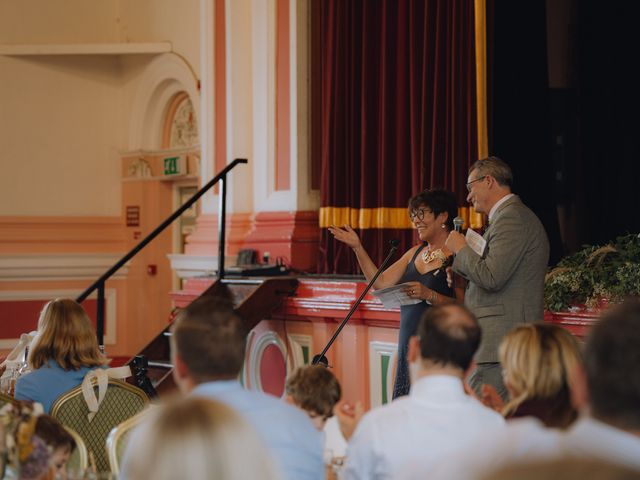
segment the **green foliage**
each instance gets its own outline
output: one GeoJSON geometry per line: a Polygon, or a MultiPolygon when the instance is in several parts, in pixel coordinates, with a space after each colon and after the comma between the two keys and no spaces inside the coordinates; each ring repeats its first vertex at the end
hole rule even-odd
{"type": "Polygon", "coordinates": [[[595,307],[603,298],[614,303],[627,295],[640,295],[640,234],[629,234],[618,238],[613,242],[603,246],[584,246],[582,250],[562,259],[555,268],[551,269],[546,276],[544,292],[545,308],[551,311],[565,311],[574,306],[595,307]]]}

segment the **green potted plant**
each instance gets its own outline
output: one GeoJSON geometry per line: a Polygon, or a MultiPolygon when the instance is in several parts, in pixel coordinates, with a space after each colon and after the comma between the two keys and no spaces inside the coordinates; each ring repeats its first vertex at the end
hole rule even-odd
{"type": "Polygon", "coordinates": [[[618,238],[614,241],[605,245],[585,246],[579,251],[562,259],[546,276],[544,292],[545,309],[551,312],[597,310],[612,302],[617,302],[629,295],[640,295],[640,234],[629,234],[618,238]]]}

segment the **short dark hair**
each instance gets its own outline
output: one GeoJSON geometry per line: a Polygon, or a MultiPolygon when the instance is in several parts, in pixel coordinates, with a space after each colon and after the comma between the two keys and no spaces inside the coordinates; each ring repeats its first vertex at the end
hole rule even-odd
{"type": "Polygon", "coordinates": [[[178,313],[173,325],[172,346],[187,368],[192,378],[199,383],[215,379],[232,378],[238,375],[242,367],[245,353],[246,329],[241,319],[235,311],[230,300],[218,297],[200,297],[178,313]]]}
{"type": "Polygon", "coordinates": [[[329,419],[333,414],[333,409],[335,405],[341,398],[341,387],[336,377],[325,367],[321,365],[308,365],[297,368],[294,372],[287,380],[286,385],[286,393],[292,397],[296,405],[305,410],[319,415],[329,419]]]}
{"type": "Polygon", "coordinates": [[[627,299],[623,304],[610,308],[592,329],[586,343],[584,356],[591,411],[594,417],[624,429],[640,429],[640,360],[640,299],[627,299]]]}
{"type": "Polygon", "coordinates": [[[429,360],[440,365],[454,366],[464,370],[468,369],[480,343],[481,337],[481,329],[474,315],[465,306],[452,304],[441,306],[435,306],[428,308],[421,318],[418,330],[420,341],[421,357],[425,360],[429,360]],[[456,309],[464,315],[462,317],[452,318],[452,314],[456,309]]]}
{"type": "Polygon", "coordinates": [[[511,169],[508,164],[498,157],[491,156],[480,160],[479,160],[472,164],[468,172],[470,173],[475,170],[479,170],[479,176],[488,175],[492,176],[501,186],[505,186],[511,188],[513,184],[513,174],[511,169]]]}
{"type": "Polygon", "coordinates": [[[428,208],[437,216],[444,212],[448,213],[448,217],[445,224],[449,231],[453,229],[453,220],[458,214],[458,207],[457,200],[454,194],[444,189],[434,189],[423,191],[414,196],[409,200],[408,207],[409,214],[423,206],[428,208]]]}

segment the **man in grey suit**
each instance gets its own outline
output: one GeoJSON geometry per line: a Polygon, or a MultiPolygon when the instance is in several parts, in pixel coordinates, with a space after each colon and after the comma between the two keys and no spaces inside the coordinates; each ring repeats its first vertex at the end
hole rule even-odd
{"type": "Polygon", "coordinates": [[[537,216],[511,192],[513,177],[510,167],[496,156],[474,162],[470,169],[467,186],[468,192],[467,201],[473,204],[476,211],[488,215],[489,224],[483,236],[487,243],[481,256],[474,252],[461,233],[451,232],[445,244],[456,255],[452,267],[453,271],[468,280],[464,303],[476,315],[482,328],[482,342],[475,358],[477,365],[469,380],[470,386],[480,395],[483,383],[493,385],[502,397],[506,397],[498,355],[498,346],[506,333],[520,324],[543,320],[543,287],[549,256],[549,244],[545,230],[537,216]]]}

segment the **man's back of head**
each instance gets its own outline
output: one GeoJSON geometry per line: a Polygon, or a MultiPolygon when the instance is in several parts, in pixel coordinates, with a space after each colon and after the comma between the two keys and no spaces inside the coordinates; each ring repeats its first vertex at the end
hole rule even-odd
{"type": "Polygon", "coordinates": [[[171,346],[175,367],[179,376],[188,376],[194,385],[214,380],[233,379],[237,377],[242,367],[245,349],[246,330],[240,318],[235,312],[229,300],[217,297],[201,297],[179,312],[174,322],[171,346]]]}
{"type": "Polygon", "coordinates": [[[435,366],[453,368],[463,372],[467,370],[479,345],[481,337],[481,329],[474,315],[465,306],[452,304],[448,305],[431,307],[425,312],[418,328],[418,334],[420,346],[420,356],[424,362],[435,366]]]}
{"type": "Polygon", "coordinates": [[[585,367],[590,410],[593,417],[622,429],[640,431],[640,358],[640,299],[634,298],[608,310],[590,332],[585,349],[585,367]]]}

